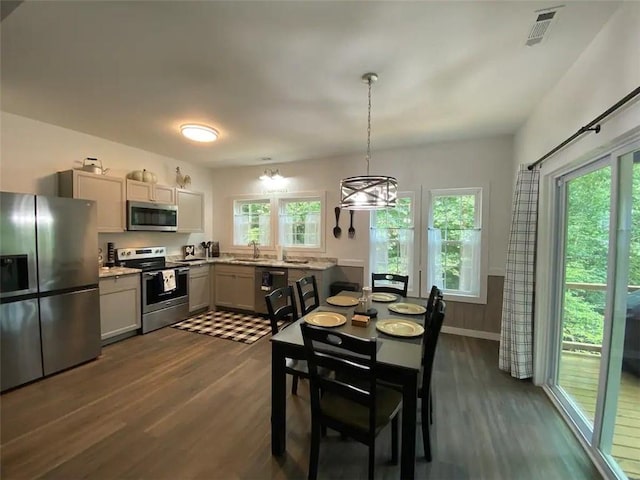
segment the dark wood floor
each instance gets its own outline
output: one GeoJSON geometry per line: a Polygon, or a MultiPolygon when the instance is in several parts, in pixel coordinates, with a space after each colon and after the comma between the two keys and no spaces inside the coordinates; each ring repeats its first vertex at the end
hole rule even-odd
{"type": "MultiPolygon", "coordinates": [[[[288,397],[288,452],[281,460],[270,455],[270,345],[267,336],[252,346],[168,328],[106,347],[100,360],[1,395],[1,477],[6,480],[15,478],[92,479],[138,478],[153,479],[283,479],[306,478],[309,441],[309,411],[307,383],[302,381],[298,397],[288,397]]],[[[497,369],[498,343],[443,334],[437,356],[435,381],[437,392],[434,461],[428,464],[421,456],[422,441],[419,437],[416,479],[582,479],[601,478],[542,391],[527,382],[517,381],[497,369]]],[[[319,478],[363,479],[367,471],[367,448],[330,433],[321,445],[319,478]]],[[[377,451],[376,478],[399,478],[399,467],[389,465],[389,431],[381,433],[377,451]]]]}

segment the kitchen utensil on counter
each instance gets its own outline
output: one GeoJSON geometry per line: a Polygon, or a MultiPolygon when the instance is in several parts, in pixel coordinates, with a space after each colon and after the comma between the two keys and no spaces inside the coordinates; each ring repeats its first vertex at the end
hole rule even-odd
{"type": "Polygon", "coordinates": [[[333,229],[333,234],[335,238],[339,238],[341,235],[342,230],[339,226],[340,208],[341,207],[335,207],[334,211],[336,220],[336,225],[333,229]]]}
{"type": "Polygon", "coordinates": [[[354,211],[352,210],[349,211],[350,215],[350,226],[348,230],[348,237],[350,238],[354,238],[355,234],[355,229],[353,226],[353,221],[354,211]]]}
{"type": "Polygon", "coordinates": [[[211,255],[209,255],[209,250],[211,242],[206,242],[204,241],[200,243],[200,245],[203,249],[204,253],[204,257],[207,258],[211,255]]]}
{"type": "Polygon", "coordinates": [[[87,157],[83,160],[83,164],[81,170],[97,174],[105,175],[110,169],[104,169],[101,161],[96,158],[91,157],[87,157]]]}

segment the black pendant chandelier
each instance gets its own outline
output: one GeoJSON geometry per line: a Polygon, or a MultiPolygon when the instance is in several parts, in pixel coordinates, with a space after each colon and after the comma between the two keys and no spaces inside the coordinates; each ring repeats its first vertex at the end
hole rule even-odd
{"type": "Polygon", "coordinates": [[[373,82],[377,81],[378,77],[376,73],[367,73],[362,76],[362,81],[368,84],[368,113],[367,146],[366,162],[367,166],[367,174],[363,176],[357,176],[345,178],[340,182],[341,196],[341,208],[351,210],[370,210],[395,207],[397,198],[397,182],[396,178],[388,176],[383,176],[369,175],[371,135],[371,86],[373,82]]]}

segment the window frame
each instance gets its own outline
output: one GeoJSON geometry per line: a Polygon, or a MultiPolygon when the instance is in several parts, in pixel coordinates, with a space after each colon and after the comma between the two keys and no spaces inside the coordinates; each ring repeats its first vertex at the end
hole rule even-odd
{"type": "Polygon", "coordinates": [[[231,240],[230,244],[233,251],[243,252],[253,250],[253,246],[238,244],[235,243],[236,236],[235,225],[236,205],[239,203],[270,203],[270,227],[269,244],[265,245],[257,245],[262,253],[274,254],[280,243],[281,234],[280,229],[280,214],[281,204],[285,202],[299,200],[320,200],[320,245],[316,247],[285,247],[287,252],[306,253],[322,253],[326,251],[326,191],[303,191],[268,195],[261,194],[245,195],[238,195],[231,197],[231,203],[230,207],[231,215],[231,228],[230,230],[231,240]]]}
{"type": "MultiPolygon", "coordinates": [[[[419,203],[416,202],[416,193],[413,191],[403,191],[397,193],[397,199],[409,198],[411,202],[411,223],[407,230],[411,230],[413,233],[412,243],[409,247],[411,258],[406,273],[401,273],[409,276],[409,280],[407,296],[415,296],[419,289],[419,276],[415,275],[416,268],[415,268],[419,255],[416,248],[419,243],[418,232],[416,225],[418,217],[419,203]]],[[[372,246],[372,237],[373,231],[377,229],[374,225],[374,216],[378,215],[378,210],[374,210],[370,212],[369,219],[369,269],[370,273],[390,273],[388,272],[376,272],[374,262],[374,249],[372,246]]]]}
{"type": "Polygon", "coordinates": [[[265,245],[258,244],[258,247],[262,250],[270,251],[275,249],[274,240],[274,227],[273,223],[274,207],[273,199],[268,197],[257,195],[252,195],[244,196],[236,196],[231,199],[231,244],[233,249],[240,250],[253,250],[252,246],[236,243],[236,224],[235,220],[236,214],[236,209],[238,204],[256,203],[266,203],[270,205],[270,216],[269,225],[270,231],[268,236],[269,240],[269,244],[265,245]]]}
{"type": "Polygon", "coordinates": [[[472,195],[476,196],[476,206],[475,216],[476,228],[480,228],[480,254],[479,283],[479,290],[477,294],[465,294],[459,291],[448,290],[443,292],[445,300],[468,303],[487,304],[488,266],[488,223],[489,188],[485,185],[474,185],[476,186],[445,188],[441,189],[435,188],[429,189],[426,198],[426,225],[424,229],[424,241],[425,249],[424,262],[425,268],[424,277],[425,281],[420,294],[426,298],[433,281],[430,277],[429,268],[432,257],[430,249],[428,232],[433,223],[433,209],[435,197],[444,196],[453,196],[472,195]]]}
{"type": "Polygon", "coordinates": [[[309,192],[299,192],[277,195],[275,198],[276,202],[275,221],[277,228],[276,236],[277,240],[277,245],[280,246],[288,252],[295,252],[299,253],[306,252],[320,253],[326,251],[326,243],[325,239],[326,233],[326,191],[311,191],[309,192]],[[312,246],[302,246],[298,245],[292,246],[287,246],[282,243],[283,232],[282,223],[282,211],[284,204],[297,201],[320,201],[319,226],[319,244],[312,246]]]}

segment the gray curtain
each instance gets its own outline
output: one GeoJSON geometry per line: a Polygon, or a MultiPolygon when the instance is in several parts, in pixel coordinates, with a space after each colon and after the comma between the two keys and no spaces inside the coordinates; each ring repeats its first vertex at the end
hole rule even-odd
{"type": "Polygon", "coordinates": [[[539,169],[528,170],[527,165],[520,165],[515,189],[503,295],[502,319],[499,362],[499,368],[510,373],[514,377],[520,379],[532,377],[533,373],[533,324],[535,277],[535,270],[539,173],[539,169]]]}

